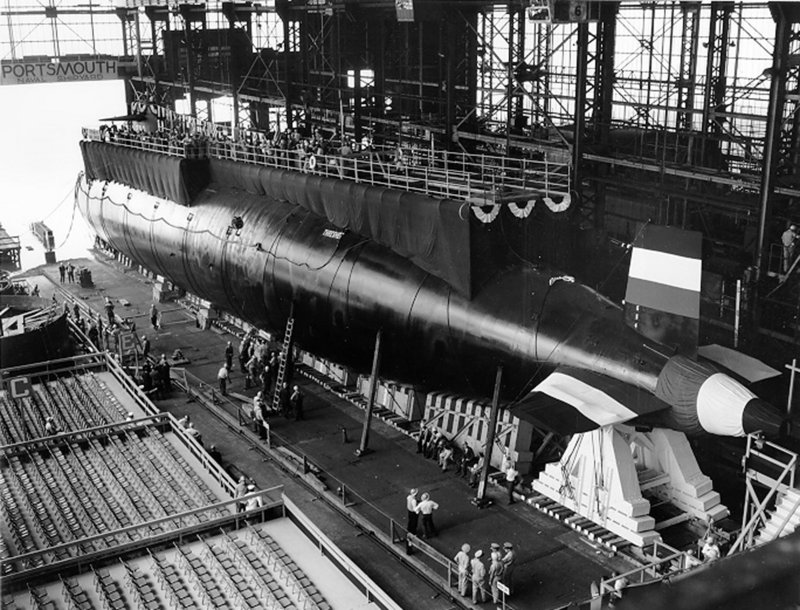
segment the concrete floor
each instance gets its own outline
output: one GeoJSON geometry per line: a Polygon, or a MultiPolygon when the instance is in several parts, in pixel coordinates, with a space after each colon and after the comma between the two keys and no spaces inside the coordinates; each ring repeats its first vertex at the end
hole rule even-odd
{"type": "MultiPolygon", "coordinates": [[[[214,443],[222,453],[224,465],[253,477],[261,488],[283,483],[287,495],[349,556],[405,608],[449,608],[470,606],[458,598],[457,603],[422,579],[404,564],[403,553],[389,553],[362,524],[369,521],[376,531],[387,532],[389,519],[405,524],[405,496],[411,486],[430,493],[440,505],[435,517],[441,535],[427,542],[438,551],[451,559],[465,541],[488,556],[489,543],[513,541],[517,549],[516,589],[508,607],[533,610],[555,608],[588,598],[591,582],[616,571],[625,571],[633,567],[623,556],[607,557],[563,524],[541,514],[524,502],[506,506],[505,493],[490,487],[488,493],[495,501],[491,507],[479,510],[471,502],[475,492],[452,472],[442,472],[436,463],[416,453],[416,443],[404,433],[373,418],[369,447],[372,451],[359,459],[354,452],[362,428],[363,411],[301,376],[295,376],[306,395],[305,420],[298,422],[273,417],[270,423],[275,439],[323,470],[322,485],[315,490],[302,482],[302,478],[256,446],[260,443],[250,430],[227,424],[205,406],[177,392],[157,405],[179,417],[188,413],[202,434],[206,447],[214,443]],[[357,501],[350,509],[361,518],[359,526],[323,501],[323,487],[331,490],[344,484],[357,501]],[[351,442],[343,444],[341,429],[346,428],[351,442]]],[[[162,329],[151,329],[147,315],[152,298],[152,284],[138,273],[125,268],[101,252],[94,258],[77,262],[91,269],[95,288],[82,288],[77,284],[63,284],[63,288],[101,314],[105,296],[116,302],[116,313],[137,323],[137,332],[151,338],[153,355],[168,354],[179,347],[190,361],[186,369],[209,384],[215,384],[216,373],[224,359],[224,347],[230,339],[238,349],[238,339],[222,331],[197,329],[194,318],[174,303],[161,304],[162,329]]],[[[56,264],[29,271],[47,299],[58,281],[56,264]]],[[[230,391],[247,398],[255,393],[244,388],[243,376],[234,370],[230,391]]]]}

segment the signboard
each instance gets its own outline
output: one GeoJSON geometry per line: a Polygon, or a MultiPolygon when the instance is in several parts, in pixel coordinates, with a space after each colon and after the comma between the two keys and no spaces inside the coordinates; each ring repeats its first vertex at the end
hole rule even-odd
{"type": "Polygon", "coordinates": [[[13,378],[8,381],[9,392],[13,399],[17,399],[26,397],[32,395],[32,387],[28,377],[16,377],[18,378],[13,378]]]}
{"type": "Polygon", "coordinates": [[[502,582],[498,582],[497,584],[497,588],[498,590],[506,595],[510,595],[510,591],[507,585],[503,584],[502,582]]]}
{"type": "Polygon", "coordinates": [[[138,344],[138,338],[133,332],[128,332],[120,335],[120,351],[122,355],[128,355],[136,353],[137,348],[138,344]]]}
{"type": "Polygon", "coordinates": [[[103,59],[96,58],[92,59],[63,60],[53,59],[47,61],[0,61],[0,85],[34,84],[38,83],[84,81],[114,80],[120,78],[118,72],[122,64],[114,59],[103,59]]]}

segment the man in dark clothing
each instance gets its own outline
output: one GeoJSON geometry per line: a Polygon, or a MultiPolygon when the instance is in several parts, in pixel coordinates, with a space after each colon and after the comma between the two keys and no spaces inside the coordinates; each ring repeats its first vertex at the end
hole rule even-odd
{"type": "Polygon", "coordinates": [[[156,303],[152,303],[150,309],[150,318],[151,324],[154,330],[159,330],[159,315],[158,310],[155,304],[156,303]]]}
{"type": "Polygon", "coordinates": [[[232,365],[234,350],[230,341],[228,341],[225,350],[225,359],[228,370],[231,371],[232,369],[232,365]]]}
{"type": "Polygon", "coordinates": [[[68,279],[71,283],[75,281],[75,266],[71,263],[70,263],[67,268],[67,275],[68,279]]]}
{"type": "Polygon", "coordinates": [[[115,323],[114,306],[113,302],[108,298],[106,298],[104,307],[108,320],[109,325],[113,325],[115,323]]]}
{"type": "Polygon", "coordinates": [[[269,365],[265,364],[261,371],[259,375],[259,381],[261,385],[261,391],[265,397],[269,394],[271,386],[270,381],[271,378],[269,365]]]}
{"type": "Polygon", "coordinates": [[[164,392],[169,393],[171,390],[170,367],[166,359],[166,355],[162,354],[160,359],[156,367],[161,383],[164,392]]]}
{"type": "Polygon", "coordinates": [[[77,303],[73,303],[73,314],[76,321],[81,320],[80,309],[77,303]]]}
{"type": "Polygon", "coordinates": [[[290,394],[288,385],[285,381],[279,391],[279,403],[281,414],[288,418],[289,417],[290,403],[290,394]]]}
{"type": "Polygon", "coordinates": [[[88,331],[88,338],[94,345],[99,347],[98,340],[98,330],[96,325],[92,324],[88,331]]]}
{"type": "Polygon", "coordinates": [[[64,283],[66,275],[66,267],[63,262],[61,262],[58,268],[59,272],[60,282],[64,283]]]}
{"type": "Polygon", "coordinates": [[[212,444],[208,451],[209,455],[213,460],[219,464],[223,463],[222,462],[222,457],[220,452],[215,445],[212,444]]]}
{"type": "Polygon", "coordinates": [[[293,387],[292,393],[290,397],[290,405],[294,415],[295,420],[303,420],[303,405],[304,397],[297,385],[293,386],[293,387]]]}
{"type": "Polygon", "coordinates": [[[143,358],[147,361],[150,351],[151,345],[149,340],[144,334],[142,337],[142,350],[143,358]]]}

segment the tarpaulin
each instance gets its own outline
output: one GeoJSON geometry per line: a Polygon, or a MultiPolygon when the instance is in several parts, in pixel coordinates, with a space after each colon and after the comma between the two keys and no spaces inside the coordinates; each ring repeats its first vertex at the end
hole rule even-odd
{"type": "Polygon", "coordinates": [[[117,182],[184,205],[190,205],[193,199],[208,183],[207,160],[191,160],[152,151],[147,151],[124,147],[111,143],[92,141],[81,141],[81,146],[87,178],[91,180],[107,180],[117,182]]]}
{"type": "Polygon", "coordinates": [[[218,159],[210,159],[211,183],[224,187],[231,187],[278,200],[293,203],[329,220],[333,225],[365,236],[411,260],[422,269],[448,282],[455,290],[467,296],[471,294],[470,257],[470,227],[468,212],[463,211],[463,203],[445,199],[438,199],[419,194],[299,172],[282,170],[218,159]]]}

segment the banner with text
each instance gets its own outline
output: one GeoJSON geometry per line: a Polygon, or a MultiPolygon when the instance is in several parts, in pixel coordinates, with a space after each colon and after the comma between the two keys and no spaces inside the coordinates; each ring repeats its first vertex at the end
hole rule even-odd
{"type": "Polygon", "coordinates": [[[111,80],[120,78],[119,71],[123,64],[114,59],[102,59],[95,58],[89,59],[32,62],[28,61],[0,61],[0,85],[9,85],[57,82],[111,80]]]}

